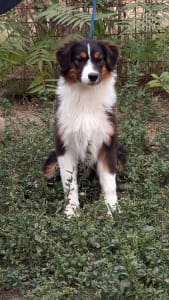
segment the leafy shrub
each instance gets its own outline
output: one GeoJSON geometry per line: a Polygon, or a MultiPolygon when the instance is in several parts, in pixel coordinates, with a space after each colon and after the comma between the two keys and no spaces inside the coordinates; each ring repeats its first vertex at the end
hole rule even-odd
{"type": "Polygon", "coordinates": [[[152,80],[148,82],[148,86],[151,88],[157,88],[159,87],[163,89],[168,93],[169,93],[169,72],[164,72],[159,76],[155,74],[152,74],[153,80],[152,80]]]}
{"type": "MultiPolygon", "coordinates": [[[[67,5],[53,0],[49,6],[43,1],[34,4],[34,9],[28,6],[27,15],[22,15],[17,9],[1,17],[0,33],[1,31],[0,64],[1,71],[0,76],[2,84],[6,84],[9,89],[14,90],[12,94],[23,93],[35,93],[41,95],[47,91],[52,94],[55,89],[55,80],[57,73],[54,66],[55,62],[54,50],[65,41],[73,37],[83,38],[88,36],[91,15],[88,9],[89,2],[83,2],[73,6],[67,5]],[[17,80],[21,78],[24,81],[22,85],[17,80]]],[[[95,36],[100,39],[107,38],[116,42],[121,46],[124,59],[132,63],[141,64],[150,61],[167,60],[168,54],[167,46],[168,41],[167,36],[163,34],[160,41],[160,35],[152,32],[157,32],[164,31],[165,26],[165,20],[168,18],[169,6],[167,2],[146,4],[141,2],[123,5],[119,5],[116,9],[105,1],[99,1],[97,7],[97,11],[95,23],[95,36]],[[166,51],[161,51],[161,47],[166,49],[166,51]]],[[[166,30],[168,33],[168,26],[166,30]]]]}

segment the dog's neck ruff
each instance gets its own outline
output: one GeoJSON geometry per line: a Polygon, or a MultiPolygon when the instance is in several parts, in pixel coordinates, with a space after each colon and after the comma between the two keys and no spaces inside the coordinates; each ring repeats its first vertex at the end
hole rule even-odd
{"type": "Polygon", "coordinates": [[[64,77],[60,77],[58,81],[57,89],[56,93],[58,97],[59,103],[61,106],[64,105],[68,107],[71,106],[71,108],[74,104],[76,110],[76,106],[81,106],[81,108],[86,110],[86,112],[91,109],[91,108],[96,109],[97,106],[103,105],[104,108],[108,109],[115,105],[116,101],[116,95],[115,86],[116,78],[117,76],[115,72],[112,72],[112,76],[111,76],[105,80],[100,82],[99,84],[93,86],[87,85],[84,84],[79,82],[75,83],[70,83],[65,80],[64,77]]]}

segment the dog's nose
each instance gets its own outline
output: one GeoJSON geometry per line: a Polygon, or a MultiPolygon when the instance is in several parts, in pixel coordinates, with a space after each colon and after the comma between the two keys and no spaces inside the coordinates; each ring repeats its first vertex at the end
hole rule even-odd
{"type": "Polygon", "coordinates": [[[92,82],[96,82],[98,78],[98,74],[96,73],[90,73],[88,76],[89,80],[92,82]]]}

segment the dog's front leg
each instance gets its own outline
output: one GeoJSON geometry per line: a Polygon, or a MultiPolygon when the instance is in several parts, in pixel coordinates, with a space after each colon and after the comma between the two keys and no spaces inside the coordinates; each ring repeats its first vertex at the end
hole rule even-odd
{"type": "Polygon", "coordinates": [[[68,219],[77,214],[77,210],[79,207],[78,193],[77,176],[77,163],[71,153],[65,152],[65,154],[61,156],[58,156],[58,163],[59,165],[61,178],[64,191],[65,197],[68,201],[68,203],[65,210],[65,214],[67,215],[68,219]]]}
{"type": "Polygon", "coordinates": [[[118,206],[118,202],[116,188],[116,175],[115,173],[111,173],[107,170],[105,168],[103,163],[101,162],[99,162],[97,168],[98,173],[100,182],[104,196],[104,200],[108,210],[108,215],[111,215],[113,210],[116,210],[118,206]]]}
{"type": "Polygon", "coordinates": [[[116,138],[112,136],[110,145],[103,144],[102,148],[100,150],[97,163],[97,170],[100,182],[104,196],[105,203],[107,207],[108,211],[108,214],[111,215],[112,211],[116,209],[118,206],[118,202],[116,188],[116,138]]]}

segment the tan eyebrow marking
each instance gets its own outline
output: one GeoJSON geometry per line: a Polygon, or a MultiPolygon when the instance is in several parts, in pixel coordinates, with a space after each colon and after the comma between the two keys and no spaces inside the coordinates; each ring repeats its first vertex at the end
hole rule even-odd
{"type": "Polygon", "coordinates": [[[82,52],[81,51],[80,56],[85,59],[86,57],[87,59],[87,53],[86,52],[82,52]]]}
{"type": "Polygon", "coordinates": [[[97,59],[100,57],[101,57],[101,53],[98,51],[94,53],[94,58],[97,59]]]}

